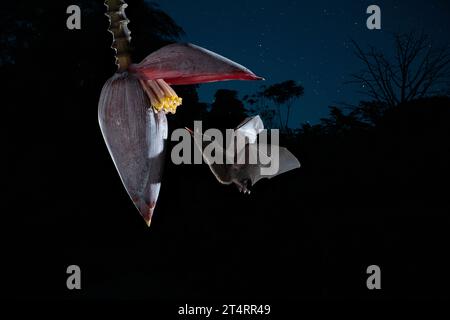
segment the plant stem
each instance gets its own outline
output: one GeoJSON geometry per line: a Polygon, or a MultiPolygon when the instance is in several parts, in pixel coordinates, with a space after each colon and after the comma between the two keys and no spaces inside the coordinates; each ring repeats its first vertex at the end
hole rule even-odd
{"type": "Polygon", "coordinates": [[[122,72],[126,71],[131,63],[130,50],[129,46],[131,39],[130,32],[127,26],[129,22],[125,14],[125,9],[128,5],[122,0],[106,0],[105,4],[107,7],[107,11],[106,15],[110,21],[110,26],[108,30],[113,34],[113,40],[112,47],[115,51],[116,64],[118,67],[118,72],[122,72]]]}

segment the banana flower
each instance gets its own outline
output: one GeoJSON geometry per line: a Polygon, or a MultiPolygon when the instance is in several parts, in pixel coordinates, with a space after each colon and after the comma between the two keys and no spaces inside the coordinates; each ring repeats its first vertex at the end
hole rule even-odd
{"type": "Polygon", "coordinates": [[[111,24],[109,29],[114,36],[113,47],[116,51],[118,70],[105,84],[101,92],[98,109],[99,123],[105,141],[125,189],[149,227],[160,191],[163,167],[166,150],[165,141],[168,136],[167,113],[175,113],[177,108],[182,104],[182,100],[170,85],[185,85],[230,80],[258,80],[262,79],[246,68],[224,57],[193,44],[172,44],[155,51],[138,64],[132,64],[129,56],[127,44],[131,39],[124,10],[127,5],[121,0],[106,0],[111,24]]]}

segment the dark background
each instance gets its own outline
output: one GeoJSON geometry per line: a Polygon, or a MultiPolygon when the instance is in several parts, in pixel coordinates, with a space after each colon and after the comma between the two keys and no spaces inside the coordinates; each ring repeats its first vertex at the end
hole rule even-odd
{"type": "MultiPolygon", "coordinates": [[[[115,71],[105,8],[100,1],[50,1],[28,2],[19,0],[1,5],[1,57],[3,126],[6,130],[6,161],[2,240],[3,293],[14,298],[92,299],[97,298],[231,301],[267,301],[291,299],[373,299],[448,298],[449,188],[449,135],[450,98],[442,93],[388,107],[375,104],[375,115],[367,116],[369,108],[356,109],[334,108],[326,118],[311,118],[312,124],[293,124],[283,131],[282,141],[300,160],[303,168],[255,185],[251,196],[240,194],[234,187],[219,185],[205,165],[177,166],[167,162],[160,196],[151,228],[147,228],[124,190],[103,141],[97,119],[97,103],[103,84],[115,71]],[[77,292],[66,290],[66,267],[72,264],[80,265],[82,272],[82,290],[77,292]],[[67,31],[65,10],[69,4],[79,4],[82,10],[82,30],[67,31]],[[374,263],[382,269],[382,291],[369,291],[366,287],[366,268],[374,263]]],[[[230,91],[230,82],[213,101],[203,101],[193,86],[175,88],[185,101],[175,116],[169,116],[169,127],[174,129],[202,119],[212,127],[233,127],[247,115],[260,112],[237,92],[230,91]]],[[[133,38],[133,60],[138,61],[163,45],[183,38],[182,27],[154,4],[130,0],[127,11],[133,38]]],[[[299,77],[279,78],[277,82],[292,79],[302,82],[306,95],[310,89],[299,77]]],[[[350,102],[359,101],[361,95],[356,92],[342,99],[350,102]]],[[[214,50],[226,55],[229,45],[217,45],[214,50]]],[[[259,73],[249,55],[248,62],[237,60],[259,73]]],[[[270,67],[262,75],[272,84],[270,67]]],[[[229,30],[238,40],[237,25],[229,30]]],[[[438,43],[449,29],[438,34],[438,43]]]]}

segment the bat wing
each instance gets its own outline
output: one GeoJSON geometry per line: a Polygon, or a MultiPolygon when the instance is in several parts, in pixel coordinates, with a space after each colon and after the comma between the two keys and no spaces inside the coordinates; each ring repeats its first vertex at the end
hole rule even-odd
{"type": "MultiPolygon", "coordinates": [[[[296,157],[286,148],[282,147],[279,147],[278,170],[276,170],[276,163],[271,163],[277,159],[272,159],[270,163],[266,164],[262,164],[258,159],[258,163],[254,164],[249,164],[241,165],[238,170],[240,171],[238,175],[241,180],[250,179],[253,185],[260,180],[264,178],[268,178],[269,179],[279,175],[295,169],[300,168],[300,163],[296,157]],[[271,167],[272,165],[276,172],[272,174],[267,174],[261,169],[265,168],[267,169],[271,167]]],[[[250,144],[245,148],[247,152],[247,158],[250,153],[258,153],[258,146],[255,144],[250,144]]],[[[270,151],[272,146],[266,145],[266,150],[270,151]]]]}
{"type": "Polygon", "coordinates": [[[219,142],[207,135],[196,132],[201,135],[200,136],[200,141],[197,139],[195,139],[195,135],[193,131],[189,129],[188,130],[191,134],[194,140],[194,144],[202,154],[202,156],[205,162],[209,165],[213,163],[215,158],[213,157],[208,153],[204,152],[204,149],[210,146],[215,149],[215,156],[219,157],[223,159],[224,157],[225,151],[223,147],[219,142]]]}
{"type": "Polygon", "coordinates": [[[234,148],[230,150],[227,146],[226,150],[226,154],[229,159],[236,160],[236,156],[234,155],[239,155],[245,148],[247,144],[253,144],[257,142],[257,137],[260,132],[264,130],[264,125],[259,115],[255,116],[246,118],[241,124],[239,124],[235,130],[234,148]]]}
{"type": "Polygon", "coordinates": [[[257,136],[264,128],[264,125],[259,115],[255,116],[246,118],[236,129],[236,136],[239,137],[244,137],[248,139],[249,143],[250,143],[252,144],[256,142],[257,136]]]}
{"type": "Polygon", "coordinates": [[[269,176],[269,178],[282,174],[287,172],[301,167],[301,165],[299,161],[288,149],[283,147],[279,147],[279,167],[278,172],[274,175],[269,176]]]}
{"type": "Polygon", "coordinates": [[[229,172],[231,165],[219,164],[214,164],[214,157],[210,156],[212,155],[203,151],[204,148],[208,147],[210,144],[215,150],[215,155],[223,159],[225,150],[223,148],[219,143],[210,137],[206,135],[202,134],[201,137],[201,142],[194,138],[195,133],[191,129],[186,128],[194,139],[194,144],[197,149],[201,152],[203,160],[208,166],[213,174],[220,183],[227,184],[230,182],[228,176],[229,176],[229,172]],[[211,139],[213,141],[207,141],[211,139]]]}

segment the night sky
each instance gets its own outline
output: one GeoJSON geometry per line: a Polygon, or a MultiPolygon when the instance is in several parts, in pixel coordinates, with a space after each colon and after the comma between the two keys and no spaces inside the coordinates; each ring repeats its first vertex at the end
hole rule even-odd
{"type": "MultiPolygon", "coordinates": [[[[183,0],[160,0],[155,2],[175,20],[185,31],[186,35],[182,40],[194,43],[223,55],[247,67],[259,75],[266,78],[266,86],[292,78],[305,86],[305,96],[298,101],[290,123],[293,127],[307,121],[315,123],[328,114],[328,106],[339,104],[339,102],[356,103],[361,99],[356,93],[357,89],[345,83],[349,78],[350,73],[359,71],[361,66],[354,57],[350,39],[354,39],[364,47],[372,45],[384,50],[391,48],[391,32],[425,31],[437,44],[447,41],[450,24],[450,1],[442,0],[416,1],[345,1],[317,0],[313,1],[271,0],[212,1],[208,0],[187,1],[183,0]],[[380,5],[382,12],[382,30],[368,30],[366,26],[367,15],[366,10],[370,4],[380,5]]],[[[199,90],[201,101],[211,103],[216,90],[222,88],[238,90],[242,96],[257,91],[262,82],[241,82],[234,81],[226,83],[203,84],[199,90]]]]}

